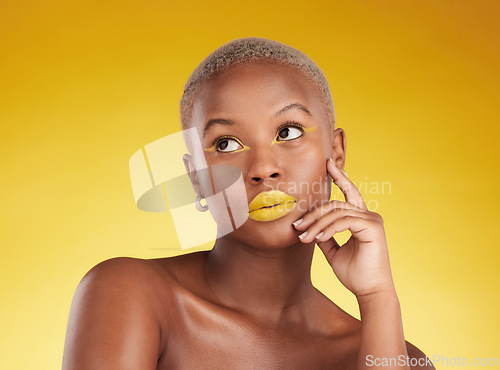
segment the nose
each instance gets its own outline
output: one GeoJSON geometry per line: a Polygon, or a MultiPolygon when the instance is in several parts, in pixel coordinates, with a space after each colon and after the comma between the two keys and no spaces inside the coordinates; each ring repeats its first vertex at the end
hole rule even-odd
{"type": "Polygon", "coordinates": [[[255,185],[261,184],[271,180],[278,180],[283,177],[283,172],[278,159],[275,154],[268,150],[260,150],[252,148],[255,151],[251,157],[251,163],[250,168],[247,174],[247,180],[250,184],[255,185]]]}

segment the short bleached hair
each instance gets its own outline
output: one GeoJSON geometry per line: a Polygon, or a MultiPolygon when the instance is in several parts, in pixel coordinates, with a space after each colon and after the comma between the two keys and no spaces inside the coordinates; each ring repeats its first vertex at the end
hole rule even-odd
{"type": "Polygon", "coordinates": [[[191,118],[193,105],[199,88],[207,81],[215,77],[222,72],[239,63],[247,62],[270,61],[290,66],[296,69],[312,82],[319,92],[328,115],[331,126],[335,127],[335,113],[329,85],[323,72],[306,54],[294,48],[279,42],[263,38],[250,37],[233,40],[216,49],[200,63],[187,80],[180,103],[180,117],[182,128],[187,130],[191,125],[191,118]]]}

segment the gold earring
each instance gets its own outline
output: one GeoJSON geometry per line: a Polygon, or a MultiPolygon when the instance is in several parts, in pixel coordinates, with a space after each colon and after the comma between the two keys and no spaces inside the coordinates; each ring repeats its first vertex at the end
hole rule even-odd
{"type": "Polygon", "coordinates": [[[201,200],[206,198],[202,198],[201,195],[198,194],[196,197],[195,202],[194,201],[196,209],[201,212],[204,212],[208,210],[208,205],[206,202],[205,205],[203,205],[201,204],[201,200]]]}

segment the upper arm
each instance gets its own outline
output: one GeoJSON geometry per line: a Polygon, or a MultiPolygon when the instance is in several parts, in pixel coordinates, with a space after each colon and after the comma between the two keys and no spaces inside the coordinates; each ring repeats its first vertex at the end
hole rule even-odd
{"type": "Polygon", "coordinates": [[[161,331],[157,314],[151,303],[151,293],[147,288],[147,281],[144,277],[144,261],[122,258],[116,258],[104,262],[91,269],[79,284],[74,296],[70,312],[63,359],[63,369],[156,369],[160,349],[161,331]]]}
{"type": "Polygon", "coordinates": [[[436,370],[432,363],[430,359],[419,349],[408,341],[406,341],[408,355],[411,367],[411,369],[415,369],[422,370],[426,369],[431,370],[436,370]]]}

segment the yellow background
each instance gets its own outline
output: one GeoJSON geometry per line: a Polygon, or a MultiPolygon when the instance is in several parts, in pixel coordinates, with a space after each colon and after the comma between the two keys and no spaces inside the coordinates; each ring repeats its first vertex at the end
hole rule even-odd
{"type": "MultiPolygon", "coordinates": [[[[169,214],[145,213],[134,207],[127,160],[139,147],[179,130],[178,105],[185,80],[200,61],[214,49],[231,39],[248,36],[266,37],[284,42],[305,52],[323,69],[331,85],[339,126],[346,130],[348,141],[346,170],[354,181],[391,182],[391,194],[364,194],[384,217],[393,270],[402,307],[406,337],[428,354],[452,358],[499,357],[499,190],[499,49],[498,2],[453,0],[285,1],[224,2],[220,1],[105,1],[1,0],[0,9],[1,235],[0,369],[60,369],[70,300],[81,277],[96,263],[115,256],[153,258],[180,253],[169,214]]],[[[353,296],[341,288],[321,258],[315,259],[313,277],[319,287],[348,311],[358,315],[353,296]]]]}

